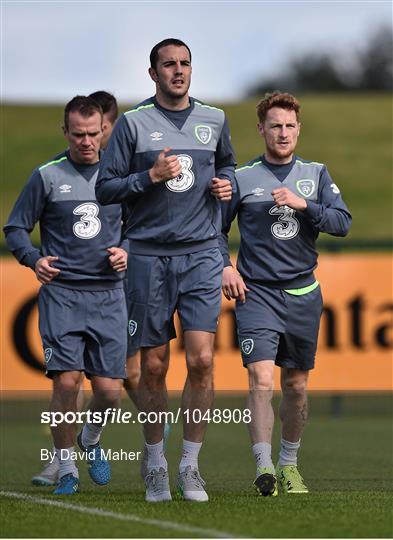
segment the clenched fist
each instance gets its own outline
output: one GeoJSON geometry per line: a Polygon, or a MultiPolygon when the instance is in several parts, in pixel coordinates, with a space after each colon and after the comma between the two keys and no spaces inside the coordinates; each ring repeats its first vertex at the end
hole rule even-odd
{"type": "Polygon", "coordinates": [[[283,187],[284,188],[278,188],[273,190],[271,194],[272,194],[275,204],[280,207],[285,205],[295,210],[305,210],[307,206],[306,200],[298,196],[287,188],[283,187]]]}
{"type": "Polygon", "coordinates": [[[153,183],[157,183],[169,180],[174,178],[178,176],[181,172],[181,166],[176,155],[172,155],[166,156],[166,154],[172,150],[170,147],[166,147],[161,151],[156,160],[153,166],[149,171],[150,177],[153,183]]]}

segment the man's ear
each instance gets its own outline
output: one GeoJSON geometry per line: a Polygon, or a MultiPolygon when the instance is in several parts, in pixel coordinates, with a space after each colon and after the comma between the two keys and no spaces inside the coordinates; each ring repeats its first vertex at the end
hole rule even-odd
{"type": "Polygon", "coordinates": [[[150,76],[152,80],[156,83],[158,82],[158,77],[156,71],[151,66],[148,70],[150,76]]]}
{"type": "Polygon", "coordinates": [[[262,136],[264,135],[264,128],[263,123],[257,123],[257,129],[258,133],[262,136]]]}
{"type": "Polygon", "coordinates": [[[66,136],[68,132],[65,126],[63,126],[65,125],[61,126],[62,132],[63,130],[63,135],[66,136]]]}

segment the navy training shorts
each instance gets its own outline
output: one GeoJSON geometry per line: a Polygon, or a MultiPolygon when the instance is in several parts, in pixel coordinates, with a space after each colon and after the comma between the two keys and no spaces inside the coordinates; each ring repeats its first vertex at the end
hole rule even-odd
{"type": "Polygon", "coordinates": [[[51,378],[54,372],[61,371],[84,371],[87,377],[96,376],[125,379],[126,375],[125,366],[127,347],[127,310],[124,289],[120,288],[100,291],[80,290],[66,288],[50,284],[41,286],[38,299],[39,319],[39,328],[44,348],[46,375],[51,378]]]}
{"type": "Polygon", "coordinates": [[[319,283],[312,291],[298,295],[290,294],[284,290],[269,288],[254,282],[245,282],[250,291],[246,295],[246,303],[236,302],[236,314],[239,344],[244,365],[263,360],[274,360],[277,366],[289,368],[294,368],[306,371],[314,367],[320,321],[323,304],[319,283]]]}
{"type": "Polygon", "coordinates": [[[222,255],[217,247],[184,255],[168,256],[158,256],[131,254],[128,275],[128,312],[129,316],[128,327],[129,340],[128,353],[134,353],[142,347],[155,347],[167,343],[176,336],[173,317],[177,309],[183,331],[195,331],[216,332],[221,305],[221,290],[223,263],[222,255]]]}

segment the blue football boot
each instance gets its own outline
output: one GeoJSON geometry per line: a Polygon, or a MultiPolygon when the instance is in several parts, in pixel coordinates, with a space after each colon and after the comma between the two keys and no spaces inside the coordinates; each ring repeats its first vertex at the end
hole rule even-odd
{"type": "Polygon", "coordinates": [[[52,492],[56,495],[72,495],[79,492],[79,479],[72,474],[73,473],[68,473],[60,478],[57,488],[52,492]]]}
{"type": "Polygon", "coordinates": [[[96,484],[100,485],[104,485],[108,484],[111,479],[111,467],[109,463],[105,458],[99,443],[88,447],[84,447],[82,443],[82,432],[80,432],[77,438],[78,444],[82,451],[87,452],[87,461],[89,465],[88,471],[91,478],[96,484]]]}

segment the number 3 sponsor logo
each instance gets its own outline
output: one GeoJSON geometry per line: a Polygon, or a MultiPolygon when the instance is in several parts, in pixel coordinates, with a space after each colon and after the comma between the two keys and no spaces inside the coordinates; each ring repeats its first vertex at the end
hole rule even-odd
{"type": "Polygon", "coordinates": [[[98,205],[92,202],[84,203],[76,207],[73,212],[74,215],[80,215],[81,217],[80,221],[77,221],[73,226],[73,231],[75,235],[79,238],[84,239],[89,239],[93,238],[99,234],[101,227],[101,222],[98,217],[99,209],[98,205]]]}
{"type": "Polygon", "coordinates": [[[274,216],[278,216],[278,221],[272,224],[271,231],[274,236],[279,239],[286,240],[294,238],[298,234],[300,227],[299,221],[294,217],[295,211],[287,206],[277,207],[279,206],[274,206],[269,210],[269,214],[274,216]]]}
{"type": "Polygon", "coordinates": [[[184,154],[176,155],[181,166],[181,173],[176,177],[172,179],[165,182],[166,186],[170,191],[177,192],[182,192],[186,191],[190,189],[194,183],[194,174],[191,169],[193,162],[191,156],[184,154]]]}

